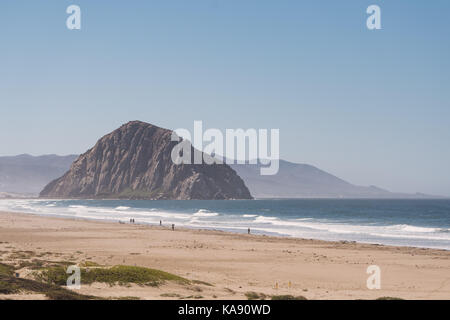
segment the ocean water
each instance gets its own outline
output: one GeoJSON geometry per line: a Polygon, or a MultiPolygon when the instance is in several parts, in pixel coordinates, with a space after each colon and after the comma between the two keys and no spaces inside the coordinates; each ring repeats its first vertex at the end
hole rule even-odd
{"type": "Polygon", "coordinates": [[[177,226],[206,229],[214,229],[242,233],[247,233],[247,228],[251,228],[252,234],[262,234],[338,241],[342,240],[381,244],[445,249],[450,251],[450,200],[355,200],[331,199],[251,200],[215,201],[179,201],[111,200],[43,200],[39,199],[13,200],[0,200],[0,211],[21,212],[46,216],[51,216],[127,222],[133,217],[137,223],[158,225],[160,220],[169,227],[172,223],[177,226]]]}

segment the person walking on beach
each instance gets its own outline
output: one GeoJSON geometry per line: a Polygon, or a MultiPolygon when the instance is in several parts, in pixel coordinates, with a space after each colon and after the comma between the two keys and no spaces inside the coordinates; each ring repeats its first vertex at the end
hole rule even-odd
{"type": "Polygon", "coordinates": [[[162,226],[162,220],[160,220],[160,226],[162,226]]]}
{"type": "Polygon", "coordinates": [[[174,231],[175,225],[176,224],[172,224],[172,231],[174,231]]]}
{"type": "Polygon", "coordinates": [[[250,228],[248,228],[248,234],[250,234],[250,228]]]}

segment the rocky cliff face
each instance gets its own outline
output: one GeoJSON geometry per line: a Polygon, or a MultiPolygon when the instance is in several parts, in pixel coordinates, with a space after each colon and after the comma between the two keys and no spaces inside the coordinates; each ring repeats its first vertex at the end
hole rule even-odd
{"type": "Polygon", "coordinates": [[[51,198],[105,198],[128,199],[177,199],[181,200],[196,199],[251,199],[250,193],[243,181],[229,165],[221,164],[208,165],[204,164],[195,165],[185,164],[176,165],[172,161],[171,156],[172,148],[178,143],[171,141],[172,131],[137,121],[132,121],[100,139],[93,148],[80,156],[72,165],[69,171],[60,178],[49,183],[40,194],[40,197],[51,198]]]}

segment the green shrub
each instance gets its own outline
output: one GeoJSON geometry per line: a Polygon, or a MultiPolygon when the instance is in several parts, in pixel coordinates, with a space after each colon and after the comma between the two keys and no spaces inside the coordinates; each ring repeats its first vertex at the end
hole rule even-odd
{"type": "Polygon", "coordinates": [[[14,275],[15,269],[14,267],[6,264],[0,263],[0,276],[12,276],[14,275]]]}
{"type": "Polygon", "coordinates": [[[22,292],[32,292],[39,293],[43,294],[50,299],[57,300],[81,300],[98,299],[97,297],[79,294],[70,290],[54,285],[41,282],[29,279],[17,278],[12,276],[8,276],[0,275],[0,293],[5,294],[12,294],[22,292]]]}
{"type": "Polygon", "coordinates": [[[262,293],[250,292],[246,292],[245,295],[246,296],[248,300],[264,300],[266,297],[266,295],[262,293]]]}
{"type": "Polygon", "coordinates": [[[384,297],[380,297],[375,300],[404,300],[401,298],[395,297],[391,297],[385,296],[384,297]]]}
{"type": "Polygon", "coordinates": [[[307,300],[306,298],[302,296],[284,295],[276,295],[271,297],[272,300],[307,300]]]}
{"type": "MultiPolygon", "coordinates": [[[[159,270],[142,267],[118,265],[108,268],[80,268],[81,274],[81,284],[90,284],[95,282],[106,283],[111,285],[118,284],[123,285],[132,283],[142,285],[157,286],[167,281],[173,281],[189,285],[190,281],[184,278],[159,270]]],[[[38,278],[45,282],[58,285],[65,285],[68,277],[65,267],[58,266],[49,268],[41,272],[38,276],[38,278]]]]}

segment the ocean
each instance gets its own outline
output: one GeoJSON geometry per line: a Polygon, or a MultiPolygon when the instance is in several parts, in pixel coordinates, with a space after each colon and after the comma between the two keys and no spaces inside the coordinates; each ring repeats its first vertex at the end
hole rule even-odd
{"type": "Polygon", "coordinates": [[[365,243],[433,248],[450,250],[450,200],[385,200],[313,199],[253,200],[213,201],[182,201],[160,200],[156,201],[136,200],[52,200],[34,199],[6,200],[0,200],[0,211],[19,212],[47,216],[128,222],[132,217],[136,223],[158,225],[161,219],[163,225],[203,229],[213,229],[241,233],[246,233],[249,227],[252,234],[261,234],[338,241],[353,241],[365,243]]]}

